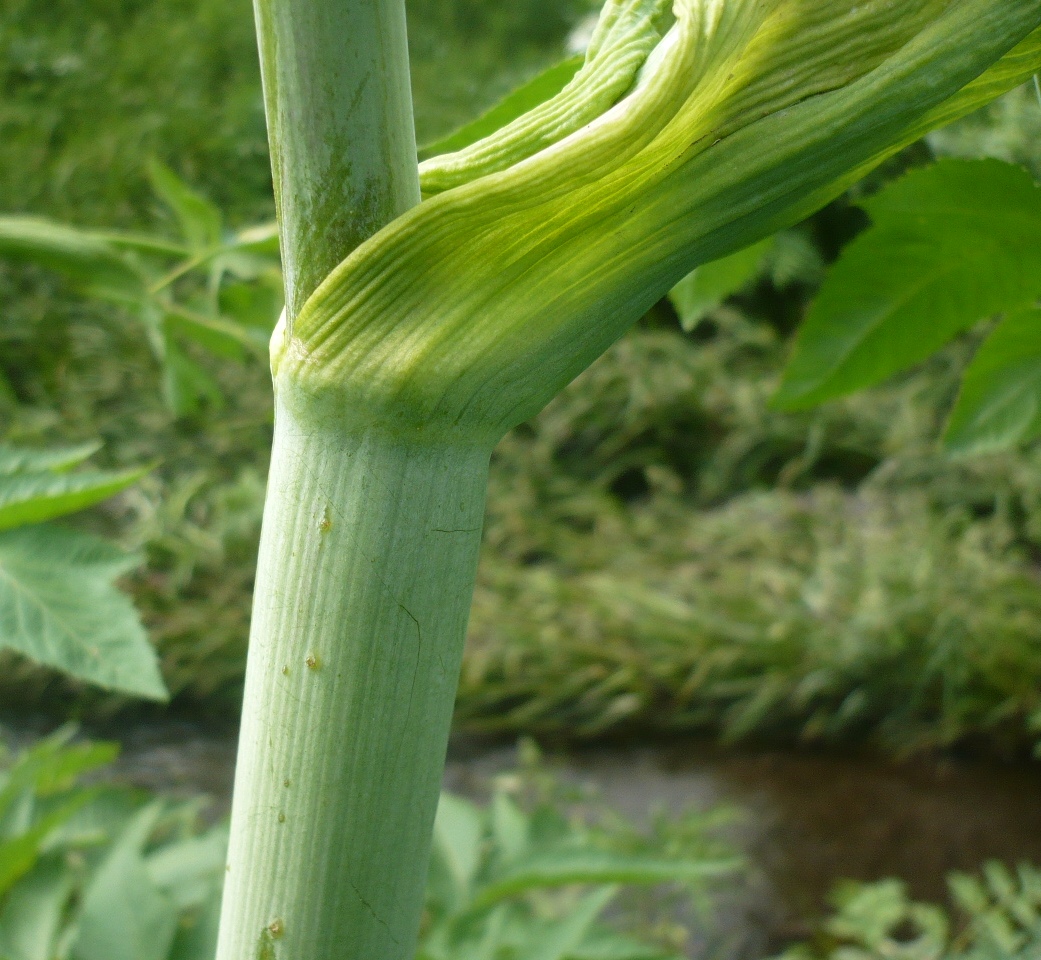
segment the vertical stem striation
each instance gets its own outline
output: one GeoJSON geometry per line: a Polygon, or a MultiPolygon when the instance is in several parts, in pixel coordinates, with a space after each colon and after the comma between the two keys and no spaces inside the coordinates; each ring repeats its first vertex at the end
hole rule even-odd
{"type": "Polygon", "coordinates": [[[349,433],[280,405],[258,571],[218,960],[411,960],[422,906],[430,837],[439,792],[479,548],[489,456],[487,446],[405,442],[372,432],[349,433]]]}
{"type": "MultiPolygon", "coordinates": [[[[479,547],[489,449],[443,439],[399,439],[386,430],[356,427],[347,414],[330,416],[328,397],[276,405],[275,438],[255,597],[217,960],[411,960],[418,928],[429,848],[479,547]]],[[[354,248],[420,199],[409,77],[404,0],[254,0],[285,273],[288,327],[309,295],[354,248]]],[[[294,383],[283,383],[280,399],[301,399],[294,383]]]]}
{"type": "Polygon", "coordinates": [[[287,313],[290,323],[313,290],[355,247],[420,200],[417,159],[410,84],[404,0],[254,0],[287,294],[287,313]]]}

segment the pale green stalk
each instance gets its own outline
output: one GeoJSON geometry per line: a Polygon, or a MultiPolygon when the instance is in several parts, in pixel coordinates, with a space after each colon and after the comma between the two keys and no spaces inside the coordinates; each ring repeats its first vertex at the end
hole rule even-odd
{"type": "Polygon", "coordinates": [[[1041,0],[676,0],[671,20],[657,0],[609,0],[583,69],[557,97],[465,151],[426,162],[421,176],[428,199],[420,205],[409,109],[402,0],[258,0],[258,19],[287,282],[287,316],[272,341],[277,427],[257,583],[219,960],[408,960],[414,951],[430,838],[474,575],[489,453],[504,431],[534,413],[686,272],[812,212],[903,144],[1020,83],[1041,67],[1041,0]]]}
{"type": "MultiPolygon", "coordinates": [[[[278,387],[274,446],[257,575],[218,959],[385,960],[410,957],[418,928],[430,834],[437,800],[479,545],[490,443],[442,432],[400,436],[390,427],[310,402],[290,383],[278,387]]],[[[286,283],[288,325],[320,281],[358,244],[420,200],[402,0],[257,0],[256,11],[286,283]]]]}
{"type": "Polygon", "coordinates": [[[288,316],[293,317],[313,290],[344,257],[379,229],[420,201],[407,48],[404,0],[254,0],[286,288],[288,316]]]}
{"type": "Polygon", "coordinates": [[[479,547],[490,446],[453,436],[397,437],[385,429],[315,416],[313,408],[279,402],[251,638],[227,880],[218,959],[225,960],[274,957],[319,960],[403,960],[412,956],[418,928],[429,844],[440,784],[479,547]]]}

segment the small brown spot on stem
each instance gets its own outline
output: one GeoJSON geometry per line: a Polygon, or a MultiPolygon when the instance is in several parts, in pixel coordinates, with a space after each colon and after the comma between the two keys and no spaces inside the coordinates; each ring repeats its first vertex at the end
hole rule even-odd
{"type": "Polygon", "coordinates": [[[318,527],[319,531],[323,534],[328,533],[332,526],[332,521],[328,505],[324,509],[321,519],[319,520],[318,527]]]}
{"type": "Polygon", "coordinates": [[[285,929],[283,919],[277,918],[270,923],[267,929],[273,939],[279,939],[284,935],[285,929]]]}
{"type": "Polygon", "coordinates": [[[311,653],[305,658],[305,663],[308,669],[315,671],[319,670],[321,666],[320,658],[315,654],[311,653]]]}

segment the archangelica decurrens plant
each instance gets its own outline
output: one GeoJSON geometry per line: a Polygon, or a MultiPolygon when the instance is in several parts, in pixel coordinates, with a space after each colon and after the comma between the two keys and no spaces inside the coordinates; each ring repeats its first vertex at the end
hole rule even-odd
{"type": "Polygon", "coordinates": [[[489,455],[503,433],[536,412],[690,269],[740,248],[816,210],[901,147],[1023,82],[1041,67],[1041,0],[676,0],[608,0],[580,72],[559,95],[464,151],[415,165],[402,0],[257,0],[258,26],[287,282],[287,313],[272,342],[277,424],[258,575],[218,960],[405,960],[412,955],[421,914],[425,870],[478,551],[489,455]]]}

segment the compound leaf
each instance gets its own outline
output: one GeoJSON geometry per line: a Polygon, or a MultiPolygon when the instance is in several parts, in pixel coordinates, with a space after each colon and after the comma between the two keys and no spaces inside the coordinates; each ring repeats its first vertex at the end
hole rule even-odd
{"type": "Polygon", "coordinates": [[[535,854],[523,861],[512,864],[496,878],[485,886],[475,900],[475,907],[484,907],[498,901],[533,889],[581,884],[625,884],[648,885],[670,882],[698,881],[730,872],[739,865],[736,860],[674,860],[591,849],[575,849],[535,854]]]}
{"type": "Polygon", "coordinates": [[[617,893],[617,887],[607,887],[592,892],[583,897],[566,918],[557,922],[540,925],[522,946],[524,954],[529,960],[566,960],[588,935],[597,919],[617,893]]]}
{"type": "Polygon", "coordinates": [[[464,902],[469,895],[480,864],[483,817],[479,809],[468,801],[444,792],[440,798],[434,827],[434,855],[441,859],[453,882],[455,898],[459,902],[464,902]]]}
{"type": "Polygon", "coordinates": [[[769,238],[728,256],[701,266],[689,274],[672,289],[668,297],[676,311],[684,331],[690,332],[705,315],[729,297],[741,291],[758,275],[766,257],[775,243],[774,238],[769,238]]]}
{"type": "Polygon", "coordinates": [[[96,441],[75,446],[35,449],[9,446],[5,444],[0,444],[0,476],[29,472],[62,471],[77,465],[88,458],[100,449],[101,444],[96,441]]]}
{"type": "Polygon", "coordinates": [[[10,839],[0,842],[0,895],[5,894],[27,873],[31,870],[44,850],[48,838],[61,826],[92,799],[91,791],[81,791],[66,799],[27,829],[10,839]]]}
{"type": "Polygon", "coordinates": [[[165,397],[171,410],[178,416],[187,416],[197,413],[205,406],[218,410],[223,404],[223,395],[216,379],[187,353],[174,336],[168,322],[165,329],[163,380],[165,397]]]}
{"type": "Polygon", "coordinates": [[[0,256],[36,264],[63,274],[86,292],[108,299],[122,301],[139,299],[145,291],[145,280],[130,260],[107,238],[99,234],[35,217],[23,216],[1,216],[0,221],[0,256]]]}
{"type": "Polygon", "coordinates": [[[194,191],[167,166],[155,158],[149,161],[148,172],[152,187],[161,200],[170,208],[176,218],[185,242],[193,251],[200,252],[218,246],[221,240],[223,220],[220,210],[208,200],[194,191]]]}
{"type": "Polygon", "coordinates": [[[114,579],[138,563],[138,558],[87,534],[46,525],[0,532],[0,644],[39,662],[99,686],[154,699],[165,699],[167,694],[159,672],[156,657],[131,602],[112,585],[114,579]]]}
{"type": "Polygon", "coordinates": [[[802,408],[877,383],[920,362],[960,332],[991,315],[1028,306],[1041,294],[1041,191],[1023,170],[996,162],[945,161],[900,180],[865,205],[877,223],[849,245],[827,278],[796,340],[794,352],[775,403],[784,408],[802,408]]]}
{"type": "Polygon", "coordinates": [[[961,453],[981,453],[1001,450],[1041,435],[1041,310],[1032,308],[1011,313],[998,326],[980,348],[965,373],[957,402],[948,424],[945,439],[948,449],[961,453]]]}
{"type": "Polygon", "coordinates": [[[53,856],[40,861],[9,893],[0,915],[0,956],[16,957],[20,960],[51,960],[57,953],[57,943],[63,919],[74,890],[75,877],[62,856],[53,856]]]}
{"type": "MultiPolygon", "coordinates": [[[[148,472],[148,467],[116,472],[90,471],[76,473],[32,472],[5,473],[0,469],[0,531],[29,524],[38,523],[84,509],[99,502],[132,485],[148,472]]],[[[0,451],[0,468],[2,465],[2,451],[0,451]]]]}
{"type": "Polygon", "coordinates": [[[162,811],[161,803],[153,803],[138,813],[117,840],[91,880],[86,892],[73,953],[74,960],[167,960],[179,925],[176,905],[155,885],[146,866],[143,851],[162,811]]]}
{"type": "Polygon", "coordinates": [[[918,222],[930,225],[967,223],[973,226],[985,221],[991,229],[1011,238],[1036,236],[1041,215],[1041,189],[1028,171],[1021,167],[996,159],[944,159],[930,166],[912,171],[861,203],[875,225],[880,226],[918,222]]]}

